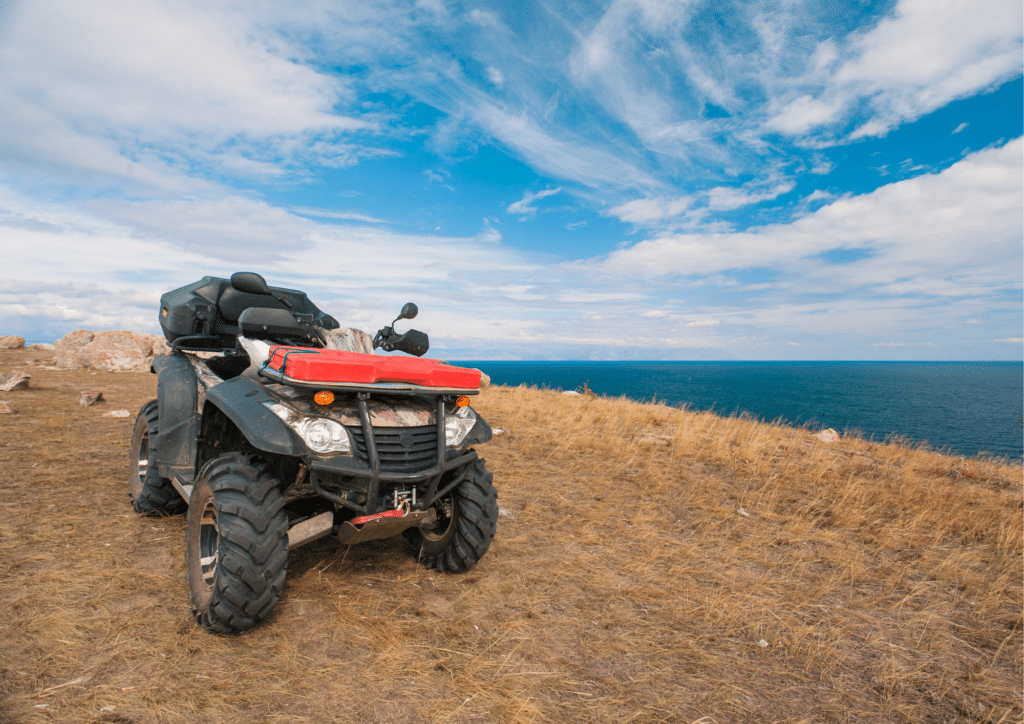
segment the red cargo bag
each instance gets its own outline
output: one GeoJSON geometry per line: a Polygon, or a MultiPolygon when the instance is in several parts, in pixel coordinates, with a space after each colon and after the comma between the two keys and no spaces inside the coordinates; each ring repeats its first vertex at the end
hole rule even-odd
{"type": "Polygon", "coordinates": [[[314,383],[325,383],[372,384],[381,382],[408,383],[426,387],[467,389],[479,389],[481,374],[478,370],[458,367],[446,364],[437,360],[406,357],[375,355],[336,350],[283,346],[272,346],[267,367],[298,381],[314,383]]]}

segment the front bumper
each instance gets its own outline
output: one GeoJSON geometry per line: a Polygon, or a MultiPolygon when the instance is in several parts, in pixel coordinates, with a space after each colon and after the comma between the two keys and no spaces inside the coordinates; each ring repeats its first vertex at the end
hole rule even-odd
{"type": "Polygon", "coordinates": [[[477,423],[458,450],[446,447],[444,396],[436,397],[436,458],[432,466],[408,472],[382,470],[382,463],[368,409],[369,393],[362,392],[358,394],[357,406],[364,447],[362,456],[335,455],[327,457],[308,456],[309,481],[316,493],[327,500],[366,516],[380,511],[379,495],[382,484],[405,483],[415,485],[426,484],[426,492],[418,499],[415,509],[426,510],[461,481],[461,476],[447,483],[443,489],[438,489],[445,474],[464,467],[478,457],[468,446],[488,441],[492,432],[482,417],[477,416],[477,423]],[[359,497],[365,496],[365,504],[325,488],[321,479],[328,475],[355,478],[366,484],[365,492],[360,491],[359,497]]]}

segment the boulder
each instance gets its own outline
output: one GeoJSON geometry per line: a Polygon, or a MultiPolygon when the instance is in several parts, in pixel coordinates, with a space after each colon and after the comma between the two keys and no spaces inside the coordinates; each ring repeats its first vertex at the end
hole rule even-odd
{"type": "Polygon", "coordinates": [[[374,354],[371,336],[361,330],[353,328],[343,328],[325,332],[329,349],[369,354],[374,354]]]}
{"type": "Polygon", "coordinates": [[[4,401],[0,400],[0,414],[14,414],[15,411],[12,405],[9,401],[4,401]]]}
{"type": "Polygon", "coordinates": [[[147,371],[155,355],[169,353],[169,348],[162,336],[123,331],[106,331],[93,333],[85,330],[77,330],[66,335],[55,344],[55,363],[58,368],[65,369],[87,368],[110,371],[147,371]]]}
{"type": "Polygon", "coordinates": [[[25,341],[23,337],[12,335],[5,336],[0,336],[0,349],[19,349],[25,347],[25,341]]]}
{"type": "Polygon", "coordinates": [[[93,405],[100,402],[105,402],[101,392],[90,392],[82,391],[80,394],[80,405],[86,407],[93,405]]]}
{"type": "Polygon", "coordinates": [[[26,389],[29,385],[30,375],[21,372],[15,371],[6,375],[0,375],[0,391],[11,391],[21,389],[26,389]]]}
{"type": "Polygon", "coordinates": [[[832,428],[828,428],[818,433],[816,436],[819,440],[826,442],[838,442],[840,438],[839,434],[832,428]]]}
{"type": "Polygon", "coordinates": [[[55,345],[50,343],[35,343],[26,345],[26,349],[37,351],[51,351],[55,349],[55,345]]]}
{"type": "Polygon", "coordinates": [[[75,369],[83,366],[79,360],[79,353],[95,336],[93,332],[85,330],[74,330],[55,342],[55,366],[62,369],[75,369]]]}
{"type": "Polygon", "coordinates": [[[487,388],[491,384],[491,380],[489,376],[481,370],[477,368],[472,368],[481,373],[480,389],[487,388]]]}

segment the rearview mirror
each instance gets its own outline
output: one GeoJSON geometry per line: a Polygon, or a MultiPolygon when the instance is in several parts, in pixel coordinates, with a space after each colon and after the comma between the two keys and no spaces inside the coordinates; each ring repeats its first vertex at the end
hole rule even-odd
{"type": "Polygon", "coordinates": [[[399,315],[395,321],[399,319],[412,319],[416,317],[418,313],[418,307],[413,303],[406,303],[403,307],[399,315]]]}

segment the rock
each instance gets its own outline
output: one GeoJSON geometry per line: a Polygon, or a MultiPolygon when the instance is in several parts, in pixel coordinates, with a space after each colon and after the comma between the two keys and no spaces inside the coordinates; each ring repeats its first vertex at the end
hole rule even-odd
{"type": "Polygon", "coordinates": [[[19,349],[25,347],[25,341],[23,337],[12,335],[5,336],[0,336],[0,349],[19,349]]]}
{"type": "Polygon", "coordinates": [[[30,376],[22,372],[15,371],[7,375],[0,375],[0,391],[11,391],[19,389],[26,389],[29,385],[30,376]]]}
{"type": "Polygon", "coordinates": [[[567,390],[562,392],[562,394],[566,395],[579,396],[583,394],[576,390],[567,390]]]}
{"type": "Polygon", "coordinates": [[[34,343],[26,346],[26,349],[37,351],[50,351],[54,350],[55,346],[54,344],[46,343],[34,343]]]}
{"type": "Polygon", "coordinates": [[[0,414],[14,414],[15,411],[12,405],[9,401],[0,401],[0,414]]]}
{"type": "Polygon", "coordinates": [[[82,391],[80,394],[80,405],[86,407],[93,405],[100,402],[105,402],[101,392],[90,392],[82,391]]]}
{"type": "Polygon", "coordinates": [[[343,328],[341,329],[325,331],[325,335],[328,343],[327,348],[337,350],[369,354],[374,354],[371,336],[361,330],[353,328],[343,328]]]}
{"type": "Polygon", "coordinates": [[[480,386],[481,389],[488,387],[491,383],[491,378],[485,373],[477,368],[472,368],[481,373],[481,377],[480,386]]]}
{"type": "Polygon", "coordinates": [[[841,438],[833,428],[829,428],[820,432],[816,435],[817,439],[827,442],[838,442],[841,438]]]}
{"type": "Polygon", "coordinates": [[[124,418],[129,416],[130,412],[127,410],[121,409],[123,410],[115,410],[108,412],[103,415],[105,417],[124,418]]]}
{"type": "Polygon", "coordinates": [[[55,366],[62,369],[74,369],[82,366],[79,360],[79,352],[96,336],[92,332],[85,330],[74,330],[55,342],[55,366]]]}
{"type": "Polygon", "coordinates": [[[148,371],[155,355],[170,353],[169,347],[162,336],[123,331],[106,331],[94,333],[86,330],[77,330],[66,335],[55,344],[55,365],[61,369],[89,368],[110,371],[148,371]]]}

